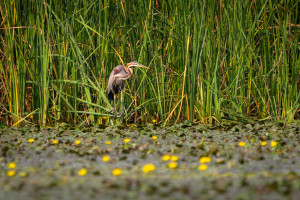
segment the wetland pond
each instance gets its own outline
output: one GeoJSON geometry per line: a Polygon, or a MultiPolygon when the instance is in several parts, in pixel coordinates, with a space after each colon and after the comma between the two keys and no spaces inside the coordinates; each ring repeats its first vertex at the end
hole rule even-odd
{"type": "Polygon", "coordinates": [[[89,127],[78,128],[65,126],[52,128],[29,126],[0,129],[0,200],[30,199],[197,199],[300,199],[300,167],[299,122],[290,124],[266,122],[250,124],[237,124],[214,126],[204,126],[198,125],[190,126],[181,124],[170,127],[161,127],[150,124],[141,127],[134,125],[129,126],[89,127]]]}

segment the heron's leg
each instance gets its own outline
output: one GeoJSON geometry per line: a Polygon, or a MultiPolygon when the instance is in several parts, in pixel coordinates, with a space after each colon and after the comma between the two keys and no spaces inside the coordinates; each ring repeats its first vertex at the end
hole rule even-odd
{"type": "Polygon", "coordinates": [[[116,95],[114,93],[114,103],[113,114],[117,113],[116,112],[115,105],[116,98],[116,95]]]}
{"type": "Polygon", "coordinates": [[[123,91],[121,91],[121,111],[120,118],[123,122],[124,113],[124,109],[123,100],[124,100],[123,95],[123,91]]]}

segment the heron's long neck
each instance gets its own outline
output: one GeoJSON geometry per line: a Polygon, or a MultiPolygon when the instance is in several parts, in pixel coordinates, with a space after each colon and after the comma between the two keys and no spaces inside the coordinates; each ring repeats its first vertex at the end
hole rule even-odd
{"type": "Polygon", "coordinates": [[[130,68],[125,68],[125,70],[130,77],[133,73],[133,70],[130,68]]]}

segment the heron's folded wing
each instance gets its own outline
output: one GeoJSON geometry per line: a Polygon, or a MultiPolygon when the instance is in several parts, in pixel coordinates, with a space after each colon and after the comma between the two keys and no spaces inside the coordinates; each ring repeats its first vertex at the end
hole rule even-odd
{"type": "Polygon", "coordinates": [[[114,76],[114,75],[113,71],[112,71],[109,78],[107,87],[107,91],[108,93],[113,89],[113,85],[115,81],[114,76]]]}

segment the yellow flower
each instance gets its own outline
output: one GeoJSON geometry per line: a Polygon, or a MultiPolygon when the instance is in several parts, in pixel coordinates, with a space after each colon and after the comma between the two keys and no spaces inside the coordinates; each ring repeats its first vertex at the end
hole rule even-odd
{"type": "Polygon", "coordinates": [[[78,171],[78,175],[83,176],[85,176],[87,174],[87,170],[84,168],[83,168],[78,171]]]}
{"type": "Polygon", "coordinates": [[[102,116],[104,117],[98,118],[98,123],[99,125],[103,125],[107,122],[108,118],[107,116],[102,116]]]}
{"type": "Polygon", "coordinates": [[[166,161],[170,160],[171,156],[169,155],[164,155],[163,157],[162,155],[162,160],[165,161],[166,161]]]}
{"type": "Polygon", "coordinates": [[[118,176],[122,174],[122,170],[118,168],[115,168],[112,172],[112,173],[114,176],[118,176]]]}
{"type": "Polygon", "coordinates": [[[62,183],[65,183],[67,180],[67,176],[63,176],[61,180],[62,183]]]}
{"type": "Polygon", "coordinates": [[[271,146],[273,147],[277,146],[277,142],[275,141],[271,141],[271,146]]]}
{"type": "Polygon", "coordinates": [[[7,172],[7,176],[11,177],[15,175],[15,171],[14,170],[10,170],[8,171],[7,172]]]}
{"type": "Polygon", "coordinates": [[[201,157],[199,160],[200,163],[207,163],[211,162],[211,158],[209,157],[203,156],[205,157],[201,157]]]}
{"type": "Polygon", "coordinates": [[[77,145],[78,145],[82,142],[80,140],[76,140],[74,143],[77,145]]]}
{"type": "Polygon", "coordinates": [[[146,173],[151,172],[155,170],[155,165],[154,165],[150,163],[151,164],[145,164],[142,169],[144,173],[146,173]]]}
{"type": "Polygon", "coordinates": [[[27,140],[29,141],[27,142],[32,143],[36,140],[32,138],[30,139],[27,140]]]}
{"type": "Polygon", "coordinates": [[[177,168],[178,164],[175,162],[170,162],[169,164],[168,162],[168,167],[172,169],[177,168]]]}
{"type": "Polygon", "coordinates": [[[125,138],[124,141],[126,143],[130,142],[130,139],[129,138],[125,138]]]}
{"type": "Polygon", "coordinates": [[[154,124],[158,121],[155,119],[153,119],[152,122],[154,124]]]}
{"type": "Polygon", "coordinates": [[[174,155],[172,155],[170,159],[172,160],[170,161],[174,161],[174,162],[178,160],[178,156],[174,155]]]}
{"type": "Polygon", "coordinates": [[[110,157],[106,155],[107,156],[103,156],[103,159],[102,157],[103,162],[108,162],[110,159],[110,157]]]}
{"type": "Polygon", "coordinates": [[[261,146],[264,146],[268,143],[266,141],[261,141],[261,146]]]}
{"type": "Polygon", "coordinates": [[[157,136],[152,136],[152,139],[155,140],[157,139],[157,136]]]}
{"type": "Polygon", "coordinates": [[[103,120],[107,120],[109,118],[107,116],[103,116],[102,118],[103,120]]]}
{"type": "Polygon", "coordinates": [[[111,143],[111,141],[105,141],[106,146],[107,145],[110,145],[111,143]]]}
{"type": "Polygon", "coordinates": [[[241,141],[241,143],[240,141],[238,145],[241,147],[245,146],[245,142],[241,141]]]}
{"type": "Polygon", "coordinates": [[[205,164],[200,164],[202,165],[199,165],[198,169],[202,171],[204,171],[209,167],[205,164]]]}
{"type": "Polygon", "coordinates": [[[58,144],[58,140],[54,140],[53,139],[52,144],[58,144]]]}
{"type": "Polygon", "coordinates": [[[13,169],[16,167],[16,163],[12,162],[8,164],[8,168],[13,169]]]}

